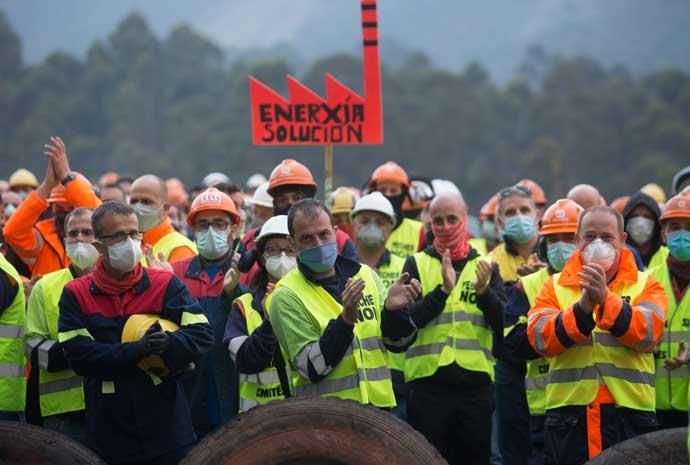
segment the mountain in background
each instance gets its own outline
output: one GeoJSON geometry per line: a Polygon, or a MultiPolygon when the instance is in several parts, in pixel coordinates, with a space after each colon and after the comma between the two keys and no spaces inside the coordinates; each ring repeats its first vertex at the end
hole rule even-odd
{"type": "MultiPolygon", "coordinates": [[[[481,62],[496,80],[505,81],[513,75],[529,49],[535,45],[551,54],[590,56],[607,66],[622,65],[636,73],[667,68],[690,70],[690,3],[686,0],[665,0],[661,2],[638,0],[497,0],[488,2],[481,0],[379,0],[379,14],[384,62],[395,67],[409,51],[422,51],[438,66],[457,70],[474,61],[481,62]]],[[[357,0],[259,0],[190,2],[185,0],[65,0],[58,2],[46,2],[42,0],[0,0],[0,9],[5,10],[12,26],[21,36],[25,60],[30,63],[40,61],[53,50],[60,49],[82,57],[95,39],[103,39],[130,11],[138,11],[146,18],[157,35],[163,38],[175,24],[187,23],[225,49],[229,58],[282,55],[296,68],[318,57],[340,51],[359,53],[359,9],[357,0]]]]}

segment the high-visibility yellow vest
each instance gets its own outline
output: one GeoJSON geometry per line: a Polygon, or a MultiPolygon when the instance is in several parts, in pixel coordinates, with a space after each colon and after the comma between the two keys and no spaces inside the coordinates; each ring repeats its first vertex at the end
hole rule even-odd
{"type": "Polygon", "coordinates": [[[690,292],[686,292],[681,302],[677,302],[673,289],[667,264],[662,265],[648,270],[663,286],[668,298],[667,317],[663,334],[659,346],[659,352],[655,355],[656,373],[656,409],[661,410],[677,410],[684,411],[688,410],[688,394],[690,373],[686,364],[674,370],[670,371],[664,368],[664,361],[674,357],[679,353],[679,342],[684,342],[687,347],[689,343],[688,333],[690,325],[690,292]]]}
{"type": "Polygon", "coordinates": [[[532,254],[526,259],[519,255],[513,255],[506,250],[506,243],[501,243],[492,250],[488,255],[498,264],[501,277],[504,282],[516,282],[520,277],[517,272],[517,269],[521,266],[527,263],[532,263],[534,260],[532,254]]]}
{"type": "MultiPolygon", "coordinates": [[[[405,263],[405,259],[391,253],[389,263],[383,265],[376,270],[384,285],[388,289],[400,276],[405,263]]],[[[404,367],[404,353],[398,353],[388,352],[390,368],[400,371],[403,371],[404,367]]]]}
{"type": "MultiPolygon", "coordinates": [[[[477,298],[473,285],[476,278],[477,261],[482,259],[477,257],[467,262],[453,290],[447,299],[443,311],[433,320],[423,328],[418,329],[416,341],[405,353],[405,378],[406,382],[431,376],[441,367],[455,363],[468,370],[487,373],[493,381],[494,373],[494,361],[491,353],[492,345],[492,332],[485,321],[483,313],[476,305],[477,298]]],[[[423,293],[428,294],[442,283],[442,262],[422,251],[414,255],[420,278],[423,293]]]]}
{"type": "MultiPolygon", "coordinates": [[[[582,406],[591,403],[596,397],[600,383],[605,384],[619,406],[638,410],[655,411],[654,362],[652,353],[639,353],[625,346],[615,337],[607,331],[595,327],[591,339],[575,345],[549,360],[550,366],[546,391],[546,410],[566,406],[582,406]]],[[[579,288],[562,286],[558,284],[560,273],[553,276],[554,289],[561,309],[565,309],[580,300],[581,292],[579,288]]],[[[637,281],[630,285],[611,290],[630,302],[634,302],[643,291],[650,274],[639,271],[637,281]]],[[[648,312],[655,311],[650,305],[648,312]]]]}
{"type": "MultiPolygon", "coordinates": [[[[64,413],[83,410],[85,406],[82,377],[69,369],[51,373],[40,368],[39,373],[39,392],[41,412],[43,417],[64,413]]],[[[58,337],[58,324],[59,310],[58,305],[64,286],[74,278],[69,268],[65,268],[45,275],[36,285],[31,292],[42,292],[44,308],[40,309],[30,308],[30,312],[39,311],[45,312],[45,319],[49,333],[49,338],[38,346],[38,352],[39,366],[43,357],[47,357],[47,353],[53,344],[57,343],[58,337]]]]}
{"type": "Polygon", "coordinates": [[[666,266],[666,262],[669,255],[669,250],[667,246],[661,245],[652,257],[646,269],[650,271],[654,268],[662,266],[666,266]]]}
{"type": "MultiPolygon", "coordinates": [[[[537,359],[528,361],[525,379],[526,396],[529,410],[531,415],[544,415],[546,405],[545,392],[549,367],[549,361],[544,358],[537,359]]],[[[547,280],[549,276],[548,269],[545,267],[536,272],[524,277],[520,278],[524,292],[527,297],[530,307],[534,306],[536,296],[543,285],[547,280]]]]}
{"type": "Polygon", "coordinates": [[[488,253],[488,249],[486,241],[484,238],[471,238],[467,241],[472,247],[472,248],[476,250],[479,255],[485,255],[488,253]]]}
{"type": "Polygon", "coordinates": [[[23,285],[20,275],[10,263],[0,253],[0,269],[18,284],[18,290],[12,302],[0,315],[0,411],[9,412],[23,412],[25,408],[26,392],[26,383],[24,345],[25,299],[23,285]]]}
{"type": "Polygon", "coordinates": [[[421,232],[424,228],[423,223],[408,218],[404,218],[400,225],[392,231],[386,243],[386,247],[390,252],[403,258],[413,255],[418,251],[420,242],[421,232]]]}
{"type": "MultiPolygon", "coordinates": [[[[166,260],[168,260],[173,250],[179,247],[187,247],[192,250],[195,254],[198,253],[196,244],[184,235],[176,231],[172,231],[164,236],[154,244],[152,249],[153,257],[157,258],[159,253],[162,252],[166,260]]],[[[145,256],[142,256],[141,262],[144,266],[148,266],[145,256]]]]}
{"type": "MultiPolygon", "coordinates": [[[[380,299],[374,270],[362,264],[360,270],[352,279],[363,279],[365,283],[363,294],[358,305],[359,317],[354,328],[354,336],[350,347],[338,365],[329,372],[325,378],[315,383],[301,376],[293,378],[295,395],[301,397],[331,396],[358,401],[363,404],[372,404],[378,407],[392,407],[396,405],[388,362],[388,353],[383,343],[380,326],[383,303],[380,299]]],[[[333,298],[326,290],[310,281],[296,268],[283,277],[276,285],[276,290],[282,287],[289,288],[301,302],[310,319],[323,332],[331,320],[338,317],[342,312],[342,305],[333,298]]]]}
{"type": "MultiPolygon", "coordinates": [[[[281,385],[277,369],[272,364],[260,373],[254,374],[239,373],[239,411],[244,412],[257,405],[268,403],[272,401],[284,399],[284,395],[281,385]]],[[[235,300],[235,303],[239,303],[243,309],[247,326],[248,335],[250,335],[262,324],[263,320],[261,314],[252,305],[253,298],[252,294],[246,293],[235,300]]]]}

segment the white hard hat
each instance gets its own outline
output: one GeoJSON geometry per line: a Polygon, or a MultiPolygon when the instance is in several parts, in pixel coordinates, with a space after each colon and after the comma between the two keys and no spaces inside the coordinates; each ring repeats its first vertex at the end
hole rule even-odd
{"type": "Polygon", "coordinates": [[[205,176],[202,181],[202,185],[206,187],[213,187],[217,185],[222,183],[231,184],[230,178],[226,175],[222,173],[218,172],[212,172],[205,176]]]}
{"type": "Polygon", "coordinates": [[[434,191],[434,195],[437,196],[443,193],[451,193],[459,195],[462,199],[462,194],[456,184],[451,181],[443,179],[433,179],[431,182],[434,191]]]}
{"type": "Polygon", "coordinates": [[[269,182],[266,181],[258,186],[255,191],[251,199],[247,200],[247,203],[251,205],[257,205],[271,208],[273,205],[273,200],[272,195],[268,194],[268,190],[269,182]]]}
{"type": "Polygon", "coordinates": [[[394,225],[396,221],[396,216],[392,204],[384,195],[377,191],[359,198],[358,199],[350,215],[352,219],[360,212],[365,211],[373,211],[381,213],[389,217],[394,225]]]}
{"type": "Polygon", "coordinates": [[[288,226],[287,215],[278,215],[270,218],[265,222],[261,229],[260,233],[256,239],[256,244],[257,244],[269,236],[275,235],[288,236],[289,234],[288,226]]]}
{"type": "Polygon", "coordinates": [[[259,186],[267,181],[266,177],[263,174],[259,173],[255,173],[248,178],[245,185],[247,189],[251,190],[252,189],[257,189],[259,186]]]}

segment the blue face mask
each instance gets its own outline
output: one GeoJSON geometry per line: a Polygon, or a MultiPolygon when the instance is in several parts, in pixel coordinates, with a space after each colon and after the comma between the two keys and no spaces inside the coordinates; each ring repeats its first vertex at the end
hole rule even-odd
{"type": "Polygon", "coordinates": [[[334,266],[338,253],[336,241],[311,248],[303,250],[298,254],[298,261],[315,273],[323,273],[329,271],[334,266]]]}
{"type": "Polygon", "coordinates": [[[524,215],[515,215],[504,220],[503,236],[519,244],[529,241],[535,234],[535,221],[533,217],[524,215]]]}
{"type": "Polygon", "coordinates": [[[214,260],[219,258],[226,254],[229,250],[228,233],[227,231],[218,232],[210,225],[207,231],[200,231],[195,233],[197,246],[200,255],[207,260],[214,260]]]}
{"type": "Polygon", "coordinates": [[[563,268],[568,260],[575,250],[576,248],[575,244],[563,242],[557,242],[547,245],[547,256],[549,263],[553,269],[560,272],[563,268]]]}
{"type": "Polygon", "coordinates": [[[681,230],[668,234],[667,239],[667,243],[669,250],[671,256],[680,261],[686,261],[690,259],[690,231],[681,230]]]}

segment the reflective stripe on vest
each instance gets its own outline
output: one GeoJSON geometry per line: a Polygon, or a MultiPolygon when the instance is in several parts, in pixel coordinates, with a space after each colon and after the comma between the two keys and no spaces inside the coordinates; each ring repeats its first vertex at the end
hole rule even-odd
{"type": "MultiPolygon", "coordinates": [[[[241,412],[245,412],[255,406],[277,400],[285,399],[282,389],[278,373],[272,364],[262,372],[254,374],[239,373],[239,393],[240,397],[239,406],[241,412]]],[[[261,315],[252,305],[253,297],[251,293],[246,293],[235,300],[235,303],[239,303],[244,311],[248,334],[250,335],[262,324],[263,320],[261,315]]]]}
{"type": "MultiPolygon", "coordinates": [[[[476,266],[478,257],[467,262],[453,290],[447,299],[443,312],[423,328],[418,330],[416,341],[405,353],[405,378],[406,382],[431,376],[441,367],[456,363],[467,370],[485,372],[493,379],[494,374],[492,350],[492,332],[486,323],[482,312],[477,306],[473,283],[476,279],[476,266]]],[[[422,286],[422,292],[426,295],[442,283],[442,266],[440,260],[422,252],[414,255],[422,286]]]]}
{"type": "MultiPolygon", "coordinates": [[[[651,353],[640,353],[623,345],[607,331],[595,328],[592,333],[592,344],[572,346],[551,359],[546,392],[546,409],[573,405],[578,406],[587,405],[595,399],[600,383],[604,383],[619,406],[638,410],[651,411],[655,410],[654,375],[654,361],[651,353]]],[[[561,310],[567,309],[580,299],[581,292],[579,288],[561,286],[557,283],[561,274],[555,274],[553,278],[555,292],[561,310]]],[[[637,281],[630,285],[611,288],[612,292],[634,303],[643,291],[649,275],[645,272],[638,271],[637,281]]]]}
{"type": "MultiPolygon", "coordinates": [[[[153,256],[158,258],[158,253],[162,252],[167,260],[168,260],[173,250],[179,247],[186,247],[192,250],[196,255],[198,252],[195,243],[185,236],[176,231],[172,231],[161,238],[153,247],[153,256]]],[[[143,255],[141,261],[144,266],[148,266],[146,259],[143,255]]]]}
{"type": "Polygon", "coordinates": [[[400,225],[392,231],[386,243],[386,247],[390,252],[403,258],[413,255],[418,251],[423,223],[408,218],[404,218],[400,225]]]}
{"type": "MultiPolygon", "coordinates": [[[[531,415],[544,415],[546,406],[546,396],[545,392],[549,367],[549,361],[544,358],[527,361],[527,366],[525,380],[526,395],[529,411],[531,415]]],[[[549,276],[548,268],[544,267],[538,271],[527,276],[520,278],[521,284],[529,303],[530,307],[534,306],[536,297],[540,289],[547,280],[549,276]]]]}
{"type": "MultiPolygon", "coordinates": [[[[661,265],[650,269],[650,273],[658,280],[663,287],[668,298],[667,318],[658,350],[655,354],[656,376],[656,409],[661,410],[672,410],[687,411],[689,406],[688,397],[689,381],[687,373],[689,368],[685,365],[670,371],[664,368],[664,362],[678,355],[680,341],[688,345],[688,335],[690,319],[690,292],[686,292],[679,304],[676,299],[666,261],[661,265]]],[[[655,255],[661,253],[661,248],[655,255]]]]}
{"type": "MultiPolygon", "coordinates": [[[[333,396],[357,401],[364,404],[372,404],[378,407],[392,407],[396,406],[388,365],[388,354],[383,344],[380,326],[383,303],[380,299],[376,276],[374,271],[366,265],[361,265],[360,271],[351,279],[363,279],[365,283],[363,294],[358,305],[360,315],[354,327],[354,336],[350,346],[340,362],[319,382],[313,383],[301,376],[295,376],[295,395],[300,396],[333,396]]],[[[342,313],[342,305],[330,296],[327,291],[306,279],[299,269],[294,269],[277,283],[276,288],[285,287],[291,290],[295,297],[301,301],[302,307],[290,311],[305,311],[321,334],[332,319],[336,318],[342,313]]]]}
{"type": "Polygon", "coordinates": [[[41,414],[45,417],[70,412],[83,410],[85,406],[82,378],[70,369],[63,370],[56,372],[49,372],[44,369],[47,365],[48,350],[58,339],[59,300],[65,285],[72,280],[73,276],[69,268],[65,268],[46,275],[41,279],[40,286],[35,287],[33,292],[43,292],[43,298],[45,318],[50,340],[44,342],[38,347],[39,377],[39,390],[41,414]]]}
{"type": "Polygon", "coordinates": [[[25,359],[23,331],[25,320],[25,296],[21,277],[11,264],[0,253],[0,270],[8,275],[18,286],[17,293],[10,304],[0,315],[0,411],[13,412],[23,412],[25,407],[26,392],[25,359]]]}

